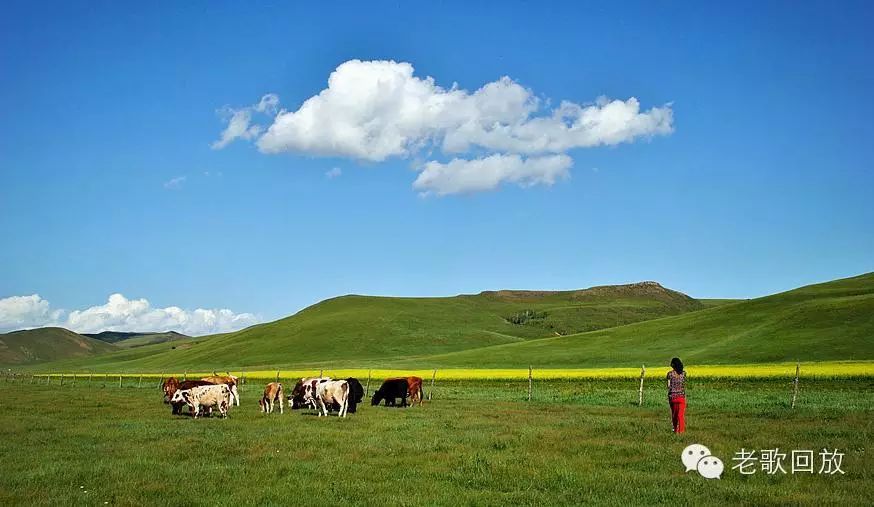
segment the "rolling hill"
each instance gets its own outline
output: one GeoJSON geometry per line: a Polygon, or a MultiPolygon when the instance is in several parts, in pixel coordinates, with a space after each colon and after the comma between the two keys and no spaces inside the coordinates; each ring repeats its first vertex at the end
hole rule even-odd
{"type": "Polygon", "coordinates": [[[153,345],[48,364],[45,368],[70,371],[88,369],[96,371],[150,372],[192,370],[365,367],[413,368],[510,368],[534,365],[542,368],[661,365],[677,354],[690,364],[734,364],[793,361],[874,360],[874,272],[865,275],[813,285],[752,300],[696,300],[651,282],[561,292],[497,291],[443,298],[404,298],[345,296],[324,301],[286,318],[227,334],[153,345]]]}
{"type": "Polygon", "coordinates": [[[124,349],[174,341],[187,340],[192,337],[173,331],[163,332],[128,332],[105,331],[95,334],[82,334],[85,336],[114,344],[119,348],[124,349]]]}
{"type": "Polygon", "coordinates": [[[272,367],[282,365],[344,361],[359,364],[390,361],[413,356],[424,356],[524,341],[603,328],[699,310],[707,305],[684,294],[665,288],[653,281],[634,284],[598,287],[572,291],[496,291],[442,298],[400,298],[349,295],[323,301],[286,318],[224,335],[192,339],[172,348],[166,344],[152,345],[106,355],[95,361],[79,360],[52,365],[59,367],[151,371],[174,368],[272,367]]]}
{"type": "Polygon", "coordinates": [[[681,356],[686,363],[719,364],[796,361],[847,360],[874,360],[874,272],[859,276],[809,286],[770,296],[718,306],[695,312],[586,333],[432,356],[415,362],[419,367],[425,364],[446,367],[523,367],[533,364],[545,367],[625,366],[644,364],[667,364],[672,356],[681,356]]]}
{"type": "Polygon", "coordinates": [[[18,365],[56,360],[68,358],[85,358],[117,350],[115,346],[89,337],[83,336],[62,328],[48,327],[0,334],[0,364],[11,365],[18,365]]]}

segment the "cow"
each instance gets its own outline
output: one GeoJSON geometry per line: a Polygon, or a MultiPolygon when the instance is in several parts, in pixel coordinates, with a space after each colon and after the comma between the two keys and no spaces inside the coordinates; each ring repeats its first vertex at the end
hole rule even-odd
{"type": "Polygon", "coordinates": [[[240,401],[237,387],[238,381],[238,377],[232,375],[229,373],[226,375],[215,375],[202,378],[201,380],[217,385],[224,384],[228,385],[231,392],[234,403],[236,406],[240,406],[240,401]]]}
{"type": "Polygon", "coordinates": [[[293,409],[299,409],[308,406],[314,409],[316,408],[315,399],[311,398],[311,403],[307,402],[304,397],[306,386],[310,386],[314,389],[317,383],[331,380],[331,377],[311,377],[307,378],[301,378],[295,385],[291,393],[288,397],[289,406],[293,409]]]}
{"type": "Polygon", "coordinates": [[[378,405],[384,398],[387,406],[396,406],[396,398],[402,398],[401,407],[407,407],[407,397],[411,398],[410,404],[414,406],[417,401],[421,405],[424,394],[422,386],[423,382],[420,377],[411,376],[409,377],[397,377],[386,379],[380,389],[374,393],[371,403],[373,406],[378,405]]]}
{"type": "Polygon", "coordinates": [[[181,410],[185,403],[181,402],[175,403],[171,402],[172,397],[178,390],[189,389],[193,387],[207,385],[214,385],[210,382],[199,380],[189,380],[180,382],[179,380],[174,377],[168,377],[162,384],[162,389],[164,393],[164,403],[172,405],[172,414],[177,415],[181,414],[181,410]]]}
{"type": "Polygon", "coordinates": [[[417,401],[421,405],[424,397],[423,384],[423,379],[419,377],[414,376],[406,377],[408,385],[408,393],[410,397],[411,401],[410,402],[411,406],[415,405],[417,401]]]}
{"type": "Polygon", "coordinates": [[[284,396],[282,383],[276,382],[271,382],[266,385],[261,399],[259,402],[262,412],[268,414],[273,412],[274,407],[273,403],[278,401],[281,415],[283,412],[283,400],[284,396]]]}
{"type": "Polygon", "coordinates": [[[304,397],[307,402],[315,401],[319,408],[319,417],[323,416],[328,416],[328,408],[335,403],[339,404],[340,408],[338,414],[339,417],[346,417],[348,407],[349,393],[349,383],[344,380],[339,380],[335,381],[326,381],[317,383],[314,388],[312,384],[304,385],[304,397]]]}
{"type": "MultiPolygon", "coordinates": [[[[348,407],[346,412],[355,413],[358,404],[362,402],[364,395],[364,388],[356,378],[352,377],[345,379],[349,386],[348,407]]],[[[335,409],[339,409],[336,406],[335,404],[335,409]]]]}
{"type": "Polygon", "coordinates": [[[189,389],[175,391],[170,403],[177,402],[185,403],[191,407],[195,420],[201,413],[202,409],[208,409],[217,408],[223,418],[227,417],[228,410],[231,402],[231,389],[225,384],[212,385],[196,386],[189,389]]]}
{"type": "Polygon", "coordinates": [[[401,398],[402,402],[401,406],[407,406],[408,384],[406,378],[393,378],[385,380],[381,386],[374,394],[371,401],[371,406],[378,406],[383,399],[386,406],[396,406],[396,398],[401,398]]]}

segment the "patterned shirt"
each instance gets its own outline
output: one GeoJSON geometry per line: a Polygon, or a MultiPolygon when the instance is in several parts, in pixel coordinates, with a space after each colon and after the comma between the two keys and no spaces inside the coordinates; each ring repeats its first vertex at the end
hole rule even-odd
{"type": "Polygon", "coordinates": [[[670,370],[667,374],[667,380],[669,381],[668,392],[668,397],[670,401],[678,398],[685,398],[685,383],[686,377],[685,372],[681,373],[678,373],[674,370],[670,370]]]}

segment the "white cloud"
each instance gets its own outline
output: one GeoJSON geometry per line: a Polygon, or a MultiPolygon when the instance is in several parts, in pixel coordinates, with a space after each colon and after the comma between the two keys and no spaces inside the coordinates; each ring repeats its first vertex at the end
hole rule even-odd
{"type": "MultiPolygon", "coordinates": [[[[475,168],[510,174],[523,165],[533,172],[540,167],[550,170],[555,166],[543,163],[550,155],[563,154],[572,149],[618,144],[673,132],[673,113],[670,104],[642,111],[638,99],[612,100],[601,97],[589,105],[565,101],[551,110],[533,92],[507,77],[491,82],[472,92],[459,88],[455,83],[449,89],[438,86],[432,77],[415,77],[413,65],[404,62],[351,60],[342,64],[329,76],[327,88],[303,102],[297,110],[278,110],[269,126],[250,125],[252,111],[271,112],[278,108],[279,98],[273,94],[265,95],[257,105],[234,111],[222,136],[213,146],[218,149],[238,138],[253,139],[262,153],[290,152],[320,156],[334,156],[378,162],[394,157],[430,156],[436,149],[448,156],[467,154],[478,158],[471,160],[456,159],[444,164],[437,161],[425,163],[419,169],[423,171],[441,166],[454,166],[454,171],[443,171],[444,178],[461,178],[474,183],[470,187],[457,182],[448,185],[461,191],[477,191],[485,178],[468,177],[475,168]],[[513,165],[499,170],[494,165],[504,162],[513,165]],[[510,155],[527,155],[524,159],[510,155]]],[[[532,181],[550,180],[550,172],[546,172],[525,178],[532,181]]]]}
{"type": "Polygon", "coordinates": [[[212,143],[211,147],[214,149],[221,149],[237,139],[251,140],[257,137],[263,131],[263,127],[251,124],[253,112],[272,115],[277,113],[279,102],[279,97],[274,94],[265,94],[258,103],[252,106],[239,109],[234,109],[226,106],[218,111],[220,115],[227,119],[227,126],[221,134],[220,139],[212,143]]]}
{"type": "Polygon", "coordinates": [[[0,331],[26,328],[47,325],[60,319],[63,313],[61,310],[51,310],[49,302],[36,294],[26,296],[14,296],[0,299],[0,331]]]}
{"type": "Polygon", "coordinates": [[[539,157],[524,158],[519,155],[506,155],[496,154],[484,158],[471,160],[455,159],[445,164],[437,162],[427,162],[413,184],[414,188],[426,195],[432,193],[442,195],[494,190],[503,182],[513,182],[524,188],[539,184],[552,185],[558,180],[569,177],[569,170],[573,163],[572,159],[566,155],[551,155],[539,157]]]}
{"type": "Polygon", "coordinates": [[[61,310],[51,311],[49,302],[36,295],[28,296],[14,296],[0,300],[0,331],[46,326],[60,326],[82,333],[94,333],[107,330],[118,331],[175,331],[190,335],[201,335],[238,330],[260,322],[255,315],[248,313],[236,313],[228,309],[205,309],[185,310],[178,307],[153,308],[146,299],[129,300],[121,294],[111,294],[106,304],[73,311],[64,317],[65,312],[61,310]]]}
{"type": "Polygon", "coordinates": [[[181,188],[184,183],[187,179],[187,176],[180,176],[171,179],[163,184],[165,189],[173,190],[177,190],[181,188]]]}
{"type": "Polygon", "coordinates": [[[342,174],[342,169],[338,167],[334,167],[325,173],[325,176],[329,179],[333,179],[341,176],[342,174]]]}

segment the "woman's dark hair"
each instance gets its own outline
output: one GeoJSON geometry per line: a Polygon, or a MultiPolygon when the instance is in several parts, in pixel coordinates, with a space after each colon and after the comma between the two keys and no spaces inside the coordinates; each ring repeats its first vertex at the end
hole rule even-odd
{"type": "Polygon", "coordinates": [[[671,361],[671,367],[678,373],[683,373],[684,371],[684,367],[682,362],[678,357],[674,357],[671,361]]]}

